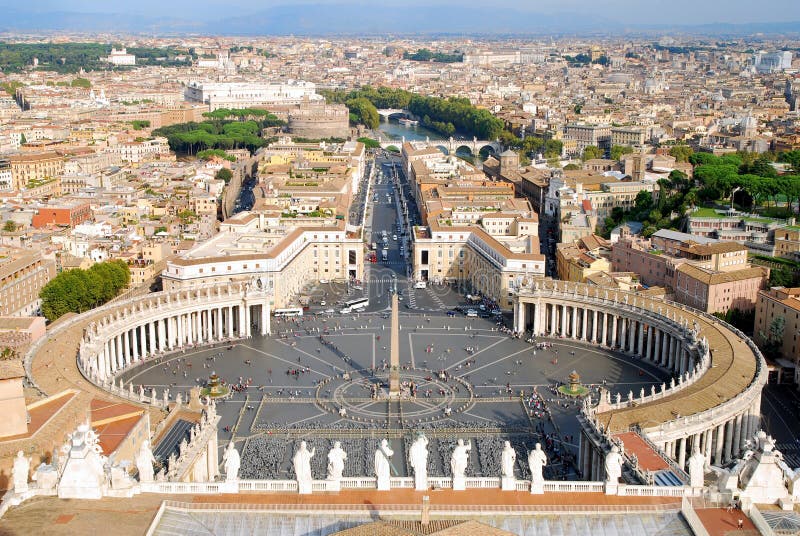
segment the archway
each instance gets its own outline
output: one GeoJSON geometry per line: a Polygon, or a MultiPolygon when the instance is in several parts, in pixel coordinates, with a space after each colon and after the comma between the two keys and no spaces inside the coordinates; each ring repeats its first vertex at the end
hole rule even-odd
{"type": "Polygon", "coordinates": [[[406,118],[407,114],[404,112],[396,112],[384,116],[386,121],[386,122],[390,122],[392,118],[397,119],[406,118]]]}
{"type": "Polygon", "coordinates": [[[479,151],[480,157],[484,160],[490,156],[492,156],[496,155],[496,152],[493,146],[488,144],[482,147],[481,147],[479,151]]]}
{"type": "Polygon", "coordinates": [[[461,145],[456,148],[455,154],[459,155],[474,156],[472,151],[470,147],[466,145],[461,145]]]}
{"type": "Polygon", "coordinates": [[[441,145],[437,145],[436,148],[440,150],[444,155],[449,155],[449,151],[448,150],[445,146],[441,145]]]}

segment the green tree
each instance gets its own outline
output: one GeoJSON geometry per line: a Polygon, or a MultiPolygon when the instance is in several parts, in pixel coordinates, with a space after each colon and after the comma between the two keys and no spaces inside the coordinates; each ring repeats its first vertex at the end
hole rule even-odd
{"type": "Polygon", "coordinates": [[[603,153],[601,149],[595,146],[589,145],[584,150],[582,156],[582,160],[584,161],[601,158],[603,157],[603,153]]]}
{"type": "Polygon", "coordinates": [[[233,174],[230,169],[223,167],[216,172],[215,177],[218,180],[223,180],[227,185],[233,177],[233,174]]]}
{"type": "Polygon", "coordinates": [[[63,272],[50,281],[41,289],[40,296],[42,303],[42,311],[47,320],[52,321],[69,312],[80,313],[101,305],[114,297],[129,284],[130,278],[129,268],[125,262],[120,260],[114,260],[93,265],[89,270],[74,269],[63,272]]]}
{"type": "Polygon", "coordinates": [[[379,116],[376,107],[367,99],[363,97],[357,97],[347,101],[346,104],[351,114],[355,116],[356,122],[361,124],[370,129],[376,129],[379,124],[379,116]]]}
{"type": "Polygon", "coordinates": [[[12,220],[6,220],[3,227],[3,231],[6,232],[12,232],[16,231],[17,227],[17,224],[12,220]]]}
{"type": "Polygon", "coordinates": [[[77,87],[89,89],[92,85],[90,81],[88,79],[79,77],[72,80],[70,85],[73,87],[77,87]]]}
{"type": "Polygon", "coordinates": [[[610,156],[612,160],[620,160],[623,155],[633,153],[633,147],[628,146],[613,145],[610,151],[610,156]]]}
{"type": "Polygon", "coordinates": [[[686,145],[680,144],[672,147],[669,154],[675,158],[677,162],[688,162],[690,156],[694,153],[693,149],[686,145]]]}
{"type": "Polygon", "coordinates": [[[371,138],[365,137],[361,137],[357,139],[357,141],[363,143],[367,149],[377,149],[381,147],[378,141],[371,138]]]}

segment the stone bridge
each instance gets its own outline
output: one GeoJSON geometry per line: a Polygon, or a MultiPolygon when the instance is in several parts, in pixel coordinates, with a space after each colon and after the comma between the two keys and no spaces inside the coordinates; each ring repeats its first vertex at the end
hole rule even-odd
{"type": "MultiPolygon", "coordinates": [[[[478,140],[476,137],[471,140],[460,139],[456,139],[452,137],[448,139],[431,139],[426,137],[425,141],[410,140],[413,145],[418,149],[426,147],[434,147],[438,148],[446,155],[458,153],[476,155],[485,150],[494,154],[498,154],[503,151],[503,146],[498,140],[478,140]]],[[[406,140],[404,136],[401,140],[386,140],[378,138],[382,148],[386,149],[393,146],[400,150],[406,140]]]]}
{"type": "Polygon", "coordinates": [[[389,121],[390,117],[394,115],[400,115],[404,116],[409,117],[413,114],[407,110],[403,109],[378,109],[377,112],[385,121],[389,121]]]}

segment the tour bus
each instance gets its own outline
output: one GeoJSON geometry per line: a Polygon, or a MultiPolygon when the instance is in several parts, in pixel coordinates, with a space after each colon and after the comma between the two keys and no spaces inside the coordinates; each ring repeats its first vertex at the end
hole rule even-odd
{"type": "Polygon", "coordinates": [[[344,307],[339,312],[343,314],[348,314],[354,311],[357,311],[367,307],[369,304],[369,299],[365,297],[366,298],[361,298],[347,301],[344,303],[344,307]]]}
{"type": "Polygon", "coordinates": [[[284,317],[303,316],[303,308],[283,308],[281,309],[274,309],[273,315],[277,317],[284,317]]]}

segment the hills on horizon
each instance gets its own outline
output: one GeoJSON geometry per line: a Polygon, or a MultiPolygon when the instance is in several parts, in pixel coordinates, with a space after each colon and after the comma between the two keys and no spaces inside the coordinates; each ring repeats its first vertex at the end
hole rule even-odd
{"type": "Polygon", "coordinates": [[[92,32],[117,32],[158,35],[175,34],[236,35],[248,36],[269,35],[327,36],[340,35],[506,35],[659,34],[668,32],[709,35],[800,34],[800,21],[733,24],[729,23],[714,23],[667,25],[620,23],[611,18],[603,18],[577,13],[541,14],[504,7],[488,14],[485,9],[468,7],[428,6],[423,9],[402,5],[375,5],[368,8],[355,4],[289,4],[251,13],[221,18],[212,21],[186,17],[163,17],[114,13],[84,13],[68,11],[37,12],[28,10],[6,9],[0,22],[0,32],[15,33],[92,32]]]}

